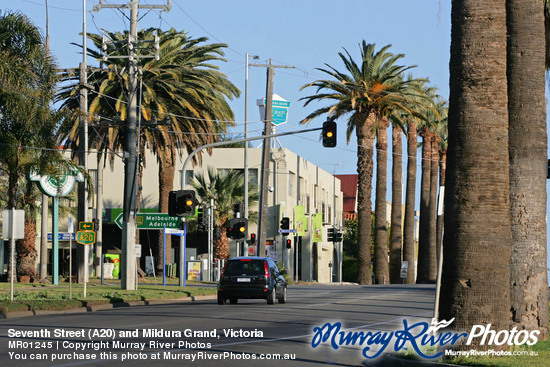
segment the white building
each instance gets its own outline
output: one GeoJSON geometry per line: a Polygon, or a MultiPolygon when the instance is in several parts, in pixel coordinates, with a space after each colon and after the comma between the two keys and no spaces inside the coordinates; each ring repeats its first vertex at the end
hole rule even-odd
{"type": "MultiPolygon", "coordinates": [[[[333,279],[340,279],[339,261],[342,248],[334,248],[333,243],[326,241],[326,228],[334,226],[342,228],[342,194],[339,180],[329,173],[309,162],[287,149],[276,148],[272,150],[270,165],[268,206],[266,243],[273,246],[276,253],[272,255],[300,280],[309,281],[329,282],[333,279]],[[285,216],[289,218],[293,229],[293,214],[296,205],[303,205],[308,222],[308,229],[304,235],[296,238],[292,236],[284,237],[279,232],[280,219],[285,216]],[[323,217],[322,236],[324,241],[313,242],[311,221],[313,213],[321,213],[323,217]],[[287,250],[283,244],[287,238],[292,239],[292,248],[287,250]],[[336,273],[331,276],[332,268],[336,273]]],[[[243,170],[244,164],[243,148],[215,148],[210,155],[203,153],[201,166],[187,167],[186,182],[199,172],[205,174],[208,166],[221,170],[243,170]]],[[[103,200],[105,213],[114,212],[122,207],[123,187],[123,163],[118,157],[113,170],[106,168],[103,173],[104,177],[103,200]]],[[[158,167],[156,159],[151,153],[147,153],[142,186],[142,208],[156,208],[158,203],[158,167]]],[[[259,187],[259,177],[262,149],[248,148],[249,179],[255,181],[259,187]]],[[[176,174],[174,178],[174,191],[181,188],[181,172],[185,157],[176,163],[176,174]]],[[[237,245],[233,240],[230,244],[230,256],[238,255],[237,245]]],[[[89,159],[92,176],[97,168],[97,160],[89,159]]],[[[257,233],[256,224],[250,223],[248,233],[257,233]]],[[[104,221],[113,221],[112,214],[110,219],[104,217],[104,221]]],[[[144,247],[143,252],[148,253],[148,249],[144,247]]]]}

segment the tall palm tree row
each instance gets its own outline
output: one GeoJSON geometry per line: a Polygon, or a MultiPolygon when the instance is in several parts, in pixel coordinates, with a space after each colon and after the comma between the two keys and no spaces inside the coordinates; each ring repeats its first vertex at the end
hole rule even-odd
{"type": "Polygon", "coordinates": [[[541,330],[539,340],[548,338],[548,300],[546,238],[546,194],[547,148],[545,84],[545,48],[544,3],[540,0],[507,0],[507,30],[508,34],[507,61],[509,130],[510,186],[511,221],[512,235],[511,264],[511,303],[512,325],[520,329],[541,330]]]}
{"type": "MultiPolygon", "coordinates": [[[[389,45],[376,51],[376,46],[363,41],[360,45],[361,58],[359,63],[355,62],[347,50],[339,55],[345,67],[344,73],[329,65],[318,70],[332,77],[330,80],[318,80],[301,88],[316,87],[317,93],[303,98],[306,106],[314,101],[330,101],[331,105],[317,109],[300,122],[306,123],[326,113],[331,120],[346,116],[347,122],[347,138],[349,142],[354,131],[356,133],[357,149],[358,193],[357,198],[358,222],[358,263],[358,283],[363,284],[371,284],[371,262],[370,249],[371,223],[371,203],[373,167],[373,152],[375,135],[384,118],[388,118],[393,111],[398,110],[411,111],[410,103],[415,103],[414,97],[418,96],[419,92],[414,79],[403,79],[403,73],[413,67],[406,67],[395,63],[405,55],[388,53],[389,45]]],[[[375,253],[384,253],[383,258],[377,258],[375,267],[379,272],[376,276],[379,282],[387,271],[387,243],[384,243],[384,250],[375,250],[375,253]]]]}
{"type": "MultiPolygon", "coordinates": [[[[205,44],[206,38],[191,38],[183,32],[172,29],[165,31],[150,28],[138,31],[138,39],[152,41],[156,34],[159,38],[159,60],[149,58],[140,60],[141,74],[141,116],[143,124],[140,132],[142,147],[146,147],[156,155],[159,166],[159,212],[168,212],[168,194],[173,188],[176,158],[184,151],[190,152],[202,145],[216,141],[233,119],[233,113],[226,101],[239,95],[239,91],[218,69],[214,62],[225,61],[222,54],[226,44],[205,44]]],[[[105,68],[93,70],[89,82],[95,87],[90,100],[89,117],[99,123],[93,125],[93,132],[90,136],[90,146],[104,153],[119,150],[124,146],[124,122],[127,117],[127,103],[129,91],[128,73],[124,59],[113,58],[106,61],[105,68]]],[[[78,107],[78,87],[68,83],[58,94],[58,100],[63,102],[62,107],[75,111],[78,107]]],[[[111,55],[124,55],[126,50],[114,47],[128,39],[128,32],[106,32],[108,43],[107,52],[111,55]]],[[[78,122],[73,118],[63,126],[61,138],[70,142],[73,148],[78,144],[79,136],[78,122]]],[[[99,51],[102,45],[102,35],[88,34],[99,51]]],[[[158,245],[157,267],[162,271],[163,247],[158,245]]],[[[101,61],[101,52],[88,48],[89,55],[101,61]]],[[[65,81],[78,80],[78,75],[65,75],[65,81]]],[[[167,255],[171,254],[167,246],[167,255]]]]}
{"type": "Polygon", "coordinates": [[[447,167],[445,201],[444,261],[440,305],[440,319],[455,319],[454,326],[457,330],[468,330],[475,324],[491,324],[495,330],[508,329],[510,318],[510,258],[511,236],[509,185],[507,84],[506,77],[506,0],[458,1],[452,3],[449,118],[449,146],[447,154],[447,167]]]}
{"type": "Polygon", "coordinates": [[[422,139],[422,170],[421,193],[420,220],[418,259],[418,268],[417,283],[430,282],[435,282],[437,275],[437,203],[438,183],[439,161],[439,142],[441,139],[439,135],[439,126],[447,116],[446,106],[446,102],[436,95],[435,90],[431,89],[427,92],[430,94],[433,105],[433,109],[427,110],[421,133],[422,139]]]}

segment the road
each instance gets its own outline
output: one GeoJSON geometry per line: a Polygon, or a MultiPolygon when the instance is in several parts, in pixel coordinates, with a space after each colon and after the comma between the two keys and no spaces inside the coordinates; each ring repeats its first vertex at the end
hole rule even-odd
{"type": "Polygon", "coordinates": [[[0,358],[3,366],[106,366],[113,363],[134,366],[170,366],[174,365],[207,366],[315,366],[322,364],[341,366],[359,366],[365,358],[361,356],[362,346],[342,346],[335,350],[326,342],[313,349],[314,329],[327,323],[342,322],[342,330],[387,331],[403,325],[403,319],[430,321],[433,312],[434,286],[424,285],[359,286],[355,285],[297,285],[288,288],[288,303],[268,305],[263,300],[239,300],[239,304],[219,306],[214,300],[183,304],[171,304],[122,308],[86,313],[39,316],[0,320],[0,358]],[[277,358],[276,353],[282,360],[263,358],[277,358]]]}

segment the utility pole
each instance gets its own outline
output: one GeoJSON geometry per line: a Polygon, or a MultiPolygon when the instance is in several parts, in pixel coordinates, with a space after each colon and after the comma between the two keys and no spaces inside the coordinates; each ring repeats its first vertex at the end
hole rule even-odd
{"type": "MultiPolygon", "coordinates": [[[[48,194],[42,193],[41,220],[41,240],[40,263],[40,280],[46,279],[47,275],[47,266],[48,250],[47,246],[48,242],[47,240],[48,228],[48,207],[49,199],[48,194]]],[[[48,2],[49,1],[45,0],[46,12],[46,49],[49,54],[50,51],[49,19],[48,5],[48,2]]]]}
{"type": "Polygon", "coordinates": [[[95,11],[105,8],[130,8],[130,33],[128,42],[129,82],[130,89],[127,96],[128,108],[126,127],[124,159],[125,166],[124,173],[123,217],[122,230],[121,289],[134,290],[136,286],[136,268],[135,245],[136,225],[135,221],[136,209],[137,185],[136,175],[137,169],[137,102],[138,68],[137,61],[141,56],[137,55],[138,12],[139,8],[171,10],[171,0],[165,5],[139,5],[137,0],[133,0],[125,5],[104,4],[103,0],[99,4],[94,6],[95,11]]]}
{"type": "Polygon", "coordinates": [[[271,58],[268,64],[249,64],[250,66],[261,67],[267,67],[266,99],[264,136],[266,137],[262,146],[262,155],[260,181],[260,196],[259,201],[260,207],[258,213],[258,256],[265,256],[266,229],[267,211],[267,199],[269,175],[269,167],[271,152],[272,115],[273,84],[274,68],[294,68],[293,66],[277,65],[273,65],[271,58]]]}
{"type": "MultiPolygon", "coordinates": [[[[88,148],[88,112],[87,67],[87,41],[86,18],[86,0],[83,0],[83,60],[80,64],[80,106],[81,112],[79,121],[79,163],[87,172],[88,166],[87,162],[88,148]]],[[[78,183],[78,222],[88,221],[88,198],[86,186],[86,181],[78,183]]],[[[78,270],[78,282],[83,283],[87,280],[88,274],[88,270],[86,265],[88,253],[88,246],[77,246],[78,270]]]]}

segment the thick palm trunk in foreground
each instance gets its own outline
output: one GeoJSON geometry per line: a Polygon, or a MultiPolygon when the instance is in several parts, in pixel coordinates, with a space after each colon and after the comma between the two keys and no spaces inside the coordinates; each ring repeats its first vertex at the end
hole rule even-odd
{"type": "Polygon", "coordinates": [[[508,330],[510,326],[510,258],[511,236],[509,186],[507,86],[506,79],[506,0],[453,0],[452,5],[452,17],[449,118],[449,141],[447,175],[445,197],[444,260],[440,306],[440,319],[455,319],[453,329],[469,331],[475,324],[491,324],[493,330],[508,330]]]}
{"type": "Polygon", "coordinates": [[[548,338],[548,293],[546,265],[546,179],[547,145],[544,65],[545,61],[545,39],[543,0],[507,0],[508,42],[508,90],[510,173],[510,193],[512,236],[511,269],[511,308],[513,325],[519,329],[540,330],[542,335],[539,340],[548,338]]]}

